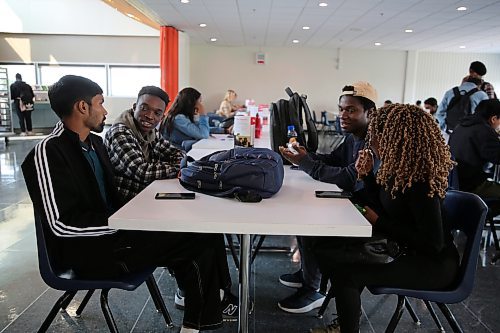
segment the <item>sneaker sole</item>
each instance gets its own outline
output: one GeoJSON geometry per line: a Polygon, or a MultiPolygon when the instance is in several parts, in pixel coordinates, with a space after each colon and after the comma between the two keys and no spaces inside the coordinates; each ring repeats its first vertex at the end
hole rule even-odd
{"type": "Polygon", "coordinates": [[[283,280],[280,277],[279,281],[282,285],[293,288],[297,288],[297,289],[302,287],[303,285],[302,283],[298,282],[291,282],[283,280]]]}
{"type": "Polygon", "coordinates": [[[283,307],[278,301],[278,307],[282,310],[289,313],[293,313],[297,314],[310,312],[311,311],[317,308],[321,307],[321,306],[325,299],[325,297],[322,297],[306,306],[301,308],[293,308],[295,309],[283,307]]]}

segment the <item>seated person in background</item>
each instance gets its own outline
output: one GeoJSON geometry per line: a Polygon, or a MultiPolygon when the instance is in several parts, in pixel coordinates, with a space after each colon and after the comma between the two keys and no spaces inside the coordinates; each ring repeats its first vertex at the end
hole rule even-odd
{"type": "MultiPolygon", "coordinates": [[[[217,251],[225,248],[221,235],[119,230],[108,228],[108,217],[122,205],[123,201],[114,184],[112,167],[101,138],[90,131],[102,132],[107,112],[103,106],[103,91],[95,82],[80,76],[66,75],[53,85],[48,92],[51,107],[61,120],[55,127],[51,135],[41,141],[27,156],[22,166],[25,179],[35,211],[40,214],[46,232],[50,234],[48,247],[58,248],[60,264],[73,270],[78,275],[91,278],[109,278],[151,267],[168,267],[173,270],[178,283],[185,290],[186,304],[181,333],[215,329],[222,325],[220,289],[225,287],[219,274],[222,264],[227,270],[227,261],[218,261],[217,251]]],[[[142,126],[149,127],[144,120],[142,126]]]]}
{"type": "Polygon", "coordinates": [[[207,113],[202,103],[201,93],[195,89],[189,87],[181,90],[174,101],[168,112],[166,117],[162,122],[160,129],[162,135],[173,144],[181,148],[187,152],[191,149],[193,144],[199,140],[209,138],[210,132],[207,113]]]}
{"type": "Polygon", "coordinates": [[[424,101],[424,108],[433,116],[435,116],[436,112],[437,112],[438,104],[436,99],[432,97],[428,98],[424,101]]]}
{"type": "Polygon", "coordinates": [[[226,117],[226,118],[234,116],[237,110],[246,107],[243,105],[237,105],[232,103],[236,100],[237,96],[236,92],[233,90],[227,90],[223,100],[220,105],[219,110],[216,112],[218,115],[226,117]]]}
{"type": "MultiPolygon", "coordinates": [[[[450,136],[449,143],[451,151],[457,162],[458,177],[460,190],[474,193],[484,198],[495,198],[500,200],[500,184],[494,181],[488,180],[488,175],[483,171],[488,162],[498,165],[500,164],[500,143],[498,131],[500,128],[500,101],[492,99],[482,101],[478,106],[474,114],[467,116],[463,118],[450,136]]],[[[500,206],[498,203],[489,207],[495,216],[500,214],[500,206]]]]}
{"type": "Polygon", "coordinates": [[[370,116],[370,122],[367,138],[373,153],[380,161],[380,166],[377,171],[373,166],[372,152],[368,149],[362,150],[356,162],[356,168],[365,185],[365,189],[379,204],[378,214],[370,207],[366,206],[365,218],[372,224],[374,232],[381,232],[404,248],[404,255],[398,255],[391,263],[373,264],[352,263],[332,265],[326,254],[318,258],[322,273],[330,272],[333,277],[331,281],[335,297],[338,318],[326,328],[313,329],[312,333],[331,332],[338,332],[338,324],[342,333],[354,333],[359,331],[359,322],[361,311],[361,294],[365,286],[380,285],[392,287],[433,290],[445,289],[452,284],[458,271],[458,252],[453,243],[453,238],[442,217],[441,205],[447,188],[448,175],[453,165],[450,152],[433,117],[415,105],[394,104],[388,107],[379,109],[370,116]],[[421,278],[423,274],[433,278],[421,278]]]}
{"type": "MultiPolygon", "coordinates": [[[[344,87],[338,101],[340,124],[343,131],[348,133],[343,143],[328,155],[309,153],[301,146],[294,147],[299,154],[295,155],[283,147],[279,147],[282,156],[294,164],[313,178],[320,181],[335,184],[347,191],[360,191],[364,184],[358,180],[358,175],[355,166],[358,151],[364,147],[366,134],[368,129],[369,120],[368,115],[376,108],[377,94],[376,90],[367,82],[358,82],[344,87]]],[[[296,236],[301,256],[301,269],[294,274],[285,274],[280,277],[280,282],[286,286],[299,288],[296,293],[278,302],[278,306],[284,311],[294,313],[304,313],[321,306],[325,296],[318,292],[320,285],[321,276],[315,256],[310,252],[315,237],[296,236]]]]}
{"type": "Polygon", "coordinates": [[[132,108],[125,111],[117,118],[105,136],[105,143],[115,174],[115,179],[120,192],[127,202],[134,197],[154,180],[161,179],[176,178],[180,168],[180,162],[184,155],[182,151],[171,146],[169,142],[159,135],[156,128],[163,118],[165,109],[169,102],[169,97],[162,89],[154,86],[146,86],[139,91],[137,99],[132,108]]]}

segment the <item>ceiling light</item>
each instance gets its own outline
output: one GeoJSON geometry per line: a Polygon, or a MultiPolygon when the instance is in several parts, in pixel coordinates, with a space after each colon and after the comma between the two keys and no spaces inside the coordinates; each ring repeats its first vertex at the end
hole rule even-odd
{"type": "Polygon", "coordinates": [[[311,28],[308,26],[303,26],[302,29],[304,30],[308,30],[311,28]]]}
{"type": "Polygon", "coordinates": [[[405,31],[404,29],[405,33],[411,33],[414,31],[411,29],[405,29],[405,31]]]}
{"type": "Polygon", "coordinates": [[[296,44],[299,43],[299,40],[295,39],[291,41],[293,42],[292,43],[296,44]]]}
{"type": "Polygon", "coordinates": [[[464,45],[459,46],[460,49],[464,49],[467,47],[464,45]]]}
{"type": "Polygon", "coordinates": [[[212,42],[216,42],[217,40],[217,38],[211,38],[210,41],[212,42]]]}
{"type": "Polygon", "coordinates": [[[466,11],[467,9],[467,7],[463,6],[459,6],[461,7],[457,7],[456,10],[459,11],[466,11]]]}
{"type": "Polygon", "coordinates": [[[204,23],[200,23],[199,26],[201,27],[205,27],[208,25],[204,23]]]}
{"type": "Polygon", "coordinates": [[[324,2],[320,2],[319,5],[320,7],[324,7],[328,6],[328,3],[324,2]]]}
{"type": "Polygon", "coordinates": [[[376,46],[380,46],[383,44],[379,42],[375,42],[374,45],[376,46]]]}
{"type": "Polygon", "coordinates": [[[180,0],[180,2],[186,4],[190,2],[190,0],[180,0]]]}

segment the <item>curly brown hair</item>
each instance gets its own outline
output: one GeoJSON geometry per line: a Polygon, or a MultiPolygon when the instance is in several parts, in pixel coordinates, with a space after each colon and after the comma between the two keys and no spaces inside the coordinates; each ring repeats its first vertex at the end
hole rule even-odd
{"type": "Polygon", "coordinates": [[[448,185],[448,176],[455,163],[451,158],[449,147],[446,143],[434,118],[428,113],[417,106],[408,104],[393,104],[381,108],[371,113],[367,142],[370,146],[377,140],[378,152],[381,163],[377,173],[377,183],[383,186],[394,198],[397,192],[403,192],[417,182],[428,183],[430,189],[428,194],[429,198],[437,195],[443,199],[448,185]]]}

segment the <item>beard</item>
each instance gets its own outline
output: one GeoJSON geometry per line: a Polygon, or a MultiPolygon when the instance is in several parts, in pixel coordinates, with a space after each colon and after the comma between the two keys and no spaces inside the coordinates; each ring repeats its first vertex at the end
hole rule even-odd
{"type": "Polygon", "coordinates": [[[104,130],[105,122],[103,121],[102,123],[96,126],[95,126],[91,129],[93,132],[100,133],[104,130]]]}

